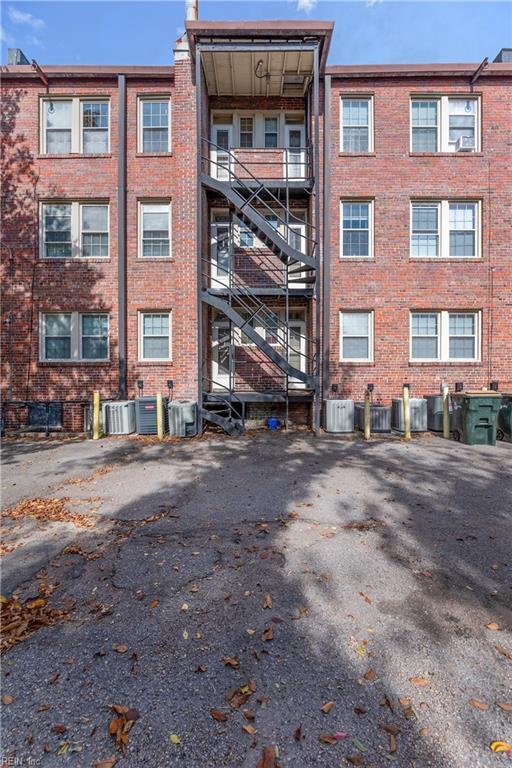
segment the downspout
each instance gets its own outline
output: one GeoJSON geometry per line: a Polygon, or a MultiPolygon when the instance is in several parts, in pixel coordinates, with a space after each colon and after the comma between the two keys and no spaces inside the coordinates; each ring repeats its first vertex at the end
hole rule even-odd
{"type": "Polygon", "coordinates": [[[203,421],[202,417],[203,399],[203,309],[202,290],[203,286],[202,243],[202,189],[201,176],[203,168],[202,159],[203,146],[202,141],[202,81],[201,58],[201,48],[197,45],[195,64],[196,112],[197,177],[196,182],[196,229],[197,263],[197,303],[198,317],[197,340],[198,348],[197,352],[198,390],[198,405],[199,409],[198,424],[199,433],[202,432],[203,421]]]}
{"type": "Polygon", "coordinates": [[[315,218],[315,228],[317,240],[317,271],[315,285],[315,297],[316,301],[315,324],[316,328],[315,339],[315,356],[317,361],[316,372],[318,377],[313,407],[313,429],[318,435],[320,427],[321,399],[321,337],[322,309],[321,305],[322,293],[321,287],[322,251],[320,216],[320,160],[319,137],[319,48],[317,43],[314,49],[313,94],[313,112],[314,130],[313,134],[314,142],[313,148],[314,158],[315,218]]]}
{"type": "Polygon", "coordinates": [[[125,74],[118,74],[118,181],[117,204],[118,228],[118,340],[119,378],[118,395],[121,400],[127,398],[127,369],[126,350],[127,330],[126,265],[126,166],[126,78],[125,74]]]}
{"type": "Polygon", "coordinates": [[[323,133],[324,149],[323,180],[323,289],[323,301],[322,305],[323,313],[322,344],[322,397],[327,398],[328,394],[330,367],[330,255],[331,217],[331,91],[331,76],[327,74],[324,78],[324,129],[323,133]]]}

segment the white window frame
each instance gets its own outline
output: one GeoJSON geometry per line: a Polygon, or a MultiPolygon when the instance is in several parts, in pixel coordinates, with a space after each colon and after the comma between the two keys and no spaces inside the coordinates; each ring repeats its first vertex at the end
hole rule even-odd
{"type": "Polygon", "coordinates": [[[171,97],[167,94],[161,95],[157,94],[138,95],[137,106],[138,112],[137,129],[138,133],[137,144],[137,151],[141,154],[158,156],[164,154],[171,153],[172,149],[171,127],[172,123],[172,104],[171,97]],[[164,102],[168,101],[168,147],[166,151],[152,152],[145,152],[143,146],[144,129],[143,122],[143,105],[148,102],[164,102]]]}
{"type": "Polygon", "coordinates": [[[481,362],[482,317],[481,310],[468,309],[432,310],[414,309],[409,311],[409,363],[431,364],[448,363],[456,364],[477,363],[481,362]],[[475,357],[471,358],[450,358],[449,353],[449,346],[450,336],[449,321],[450,315],[456,314],[473,315],[475,318],[475,357]],[[437,315],[438,335],[437,354],[437,358],[413,358],[412,353],[412,317],[416,314],[422,314],[437,315]]]}
{"type": "Polygon", "coordinates": [[[340,200],[340,206],[339,210],[340,220],[340,233],[339,256],[343,261],[358,260],[364,260],[366,261],[374,259],[374,200],[361,198],[359,199],[353,199],[347,198],[340,200]],[[344,231],[343,222],[343,206],[345,203],[350,204],[369,204],[369,226],[368,235],[369,241],[368,256],[345,256],[343,253],[343,235],[344,231]]]}
{"type": "Polygon", "coordinates": [[[458,155],[469,155],[481,152],[481,99],[480,95],[451,93],[447,95],[425,94],[411,94],[409,112],[410,140],[409,145],[411,154],[425,154],[454,153],[458,155]],[[437,151],[424,153],[413,150],[412,135],[412,102],[417,100],[432,101],[437,101],[438,105],[438,128],[437,151]],[[476,102],[475,119],[475,149],[462,152],[456,152],[455,147],[449,143],[449,100],[471,100],[476,102]]]}
{"type": "Polygon", "coordinates": [[[362,309],[348,309],[339,311],[339,361],[343,363],[366,364],[370,364],[374,362],[374,310],[362,309]],[[349,358],[343,357],[343,314],[366,314],[369,316],[368,331],[368,350],[369,354],[368,358],[349,358]]]}
{"type": "Polygon", "coordinates": [[[106,261],[110,259],[110,247],[111,243],[110,228],[110,206],[109,201],[92,199],[90,200],[67,200],[63,199],[53,200],[44,199],[39,201],[39,259],[52,262],[76,260],[93,261],[106,261]],[[44,208],[48,205],[71,205],[71,249],[72,253],[70,257],[64,256],[55,257],[47,256],[45,250],[45,223],[44,208]],[[82,206],[105,206],[107,209],[107,216],[108,252],[107,256],[82,256],[82,206]]]}
{"type": "Polygon", "coordinates": [[[138,362],[151,363],[159,364],[172,362],[172,311],[165,309],[146,309],[138,311],[138,362]],[[169,356],[166,358],[145,358],[143,355],[144,347],[143,342],[144,338],[143,329],[143,320],[145,315],[166,315],[167,313],[169,320],[169,356]]]}
{"type": "Polygon", "coordinates": [[[44,363],[82,363],[101,364],[110,362],[110,314],[107,310],[72,311],[67,310],[59,311],[48,310],[39,313],[39,362],[44,363]],[[71,315],[70,331],[71,356],[68,358],[46,358],[45,351],[45,317],[48,315],[71,315]],[[107,357],[103,358],[84,358],[81,356],[82,346],[82,316],[103,315],[107,317],[107,357]]]}
{"type": "Polygon", "coordinates": [[[172,199],[143,199],[138,201],[138,258],[147,261],[155,260],[160,261],[164,261],[172,259],[172,199]],[[168,205],[168,221],[169,243],[169,255],[165,256],[143,256],[143,207],[146,205],[150,206],[159,205],[168,205]]]}
{"type": "Polygon", "coordinates": [[[373,94],[363,93],[344,93],[340,94],[339,111],[339,133],[340,137],[339,152],[346,155],[365,155],[374,153],[374,99],[373,94]],[[343,131],[344,133],[343,116],[343,100],[365,100],[369,102],[368,117],[368,150],[365,152],[352,152],[344,150],[343,131]]]}
{"type": "Polygon", "coordinates": [[[40,99],[40,154],[55,157],[67,157],[71,154],[81,154],[85,156],[107,155],[111,153],[111,102],[110,97],[94,95],[90,97],[84,96],[77,97],[69,96],[64,96],[50,97],[46,95],[40,99]],[[46,137],[45,103],[63,101],[71,102],[71,149],[70,153],[55,154],[47,152],[46,137]],[[101,153],[84,153],[82,137],[83,132],[82,117],[83,112],[82,107],[82,103],[91,103],[94,102],[108,103],[107,150],[101,153]]]}
{"type": "Polygon", "coordinates": [[[410,201],[409,230],[409,258],[414,261],[435,260],[462,262],[467,260],[474,261],[482,258],[482,208],[480,200],[469,199],[430,200],[424,199],[415,199],[410,201]],[[418,256],[412,254],[413,216],[413,206],[422,204],[431,206],[438,205],[438,233],[439,251],[437,256],[418,256]],[[450,225],[449,212],[451,204],[475,205],[475,254],[471,256],[450,256],[450,225]]]}

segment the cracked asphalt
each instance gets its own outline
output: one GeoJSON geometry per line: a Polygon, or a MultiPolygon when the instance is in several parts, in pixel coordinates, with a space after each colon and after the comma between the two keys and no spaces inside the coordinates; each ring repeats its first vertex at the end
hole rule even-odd
{"type": "Polygon", "coordinates": [[[23,499],[68,497],[67,508],[93,517],[93,528],[3,516],[4,545],[15,548],[3,557],[2,594],[35,597],[41,580],[56,587],[48,599],[52,605],[74,604],[69,620],[39,630],[4,653],[1,692],[14,700],[2,709],[2,765],[92,766],[116,753],[120,767],[255,768],[265,746],[276,747],[277,765],[296,768],[344,766],[430,768],[489,768],[509,763],[505,755],[492,754],[488,744],[497,739],[512,741],[512,713],[496,703],[511,704],[511,584],[512,444],[473,448],[428,435],[408,443],[398,439],[364,441],[300,433],[157,442],[136,439],[9,441],[4,442],[2,489],[4,509],[23,499]],[[108,730],[112,704],[136,708],[140,715],[131,730],[125,757],[118,753],[108,730]],[[242,687],[244,705],[233,708],[233,692],[242,687]],[[339,734],[334,744],[319,742],[320,733],[339,734]],[[226,715],[225,723],[212,718],[212,708],[226,715]],[[320,710],[328,700],[335,704],[327,715],[320,710]],[[396,735],[396,751],[391,751],[390,728],[396,735]],[[237,659],[234,668],[224,663],[223,656],[237,659]],[[271,627],[272,640],[261,637],[271,627]],[[304,738],[294,738],[299,725],[304,738]]]}

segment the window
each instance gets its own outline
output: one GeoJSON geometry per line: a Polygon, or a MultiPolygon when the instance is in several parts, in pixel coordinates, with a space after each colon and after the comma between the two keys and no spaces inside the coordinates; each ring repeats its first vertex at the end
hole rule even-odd
{"type": "Polygon", "coordinates": [[[350,258],[365,257],[372,257],[372,205],[371,201],[346,201],[341,203],[342,213],[342,223],[341,256],[350,258]]]}
{"type": "Polygon", "coordinates": [[[342,98],[341,105],[341,142],[340,151],[348,153],[367,153],[373,151],[372,120],[372,99],[368,97],[363,98],[342,98]]]}
{"type": "Polygon", "coordinates": [[[170,348],[170,337],[171,315],[169,312],[144,312],[140,314],[140,331],[139,336],[140,340],[139,351],[140,360],[166,361],[171,359],[170,348]]]}
{"type": "Polygon", "coordinates": [[[411,244],[410,253],[412,258],[480,258],[480,206],[479,202],[453,201],[441,201],[439,202],[412,202],[411,207],[411,244]]]}
{"type": "Polygon", "coordinates": [[[360,312],[350,311],[340,313],[340,359],[344,361],[363,362],[370,362],[373,358],[373,313],[369,311],[360,312]]]}
{"type": "Polygon", "coordinates": [[[76,362],[109,360],[109,321],[107,313],[85,313],[71,312],[69,313],[46,313],[41,316],[41,330],[40,357],[41,361],[67,361],[76,362]]]}
{"type": "MultiPolygon", "coordinates": [[[[265,335],[264,330],[256,327],[256,318],[252,316],[250,312],[242,310],[239,313],[245,321],[244,327],[250,327],[254,329],[259,333],[265,335]]],[[[251,338],[245,333],[243,329],[236,329],[236,333],[235,338],[240,346],[255,346],[255,345],[251,338]]]]}
{"type": "Polygon", "coordinates": [[[76,97],[65,99],[54,99],[46,98],[42,100],[42,126],[41,145],[43,154],[54,154],[61,155],[73,153],[94,154],[109,153],[109,132],[110,102],[105,99],[83,99],[76,97]]]}
{"type": "Polygon", "coordinates": [[[438,100],[426,100],[412,99],[412,152],[438,152],[438,100]]]}
{"type": "Polygon", "coordinates": [[[480,312],[461,312],[441,311],[439,312],[411,312],[411,326],[410,357],[411,361],[428,362],[479,361],[480,312]]]}
{"type": "Polygon", "coordinates": [[[49,154],[67,154],[72,152],[72,100],[60,100],[52,101],[48,100],[43,102],[43,108],[45,135],[45,147],[44,151],[49,154]]]}
{"type": "Polygon", "coordinates": [[[140,224],[141,240],[139,256],[149,258],[166,258],[170,256],[170,215],[171,207],[170,203],[140,203],[140,224]]]}
{"type": "Polygon", "coordinates": [[[253,148],[253,117],[240,117],[240,148],[253,148]]]}
{"type": "Polygon", "coordinates": [[[82,112],[82,152],[88,154],[96,154],[108,152],[108,132],[109,104],[106,102],[93,101],[95,102],[82,102],[81,106],[82,112]]]}
{"type": "Polygon", "coordinates": [[[40,252],[41,258],[109,258],[109,207],[107,203],[93,202],[88,203],[72,202],[41,203],[41,237],[40,252]]]}
{"type": "Polygon", "coordinates": [[[425,204],[413,203],[412,208],[411,256],[416,257],[435,257],[439,256],[439,213],[440,205],[437,203],[425,204]]]}
{"type": "Polygon", "coordinates": [[[411,151],[432,153],[439,152],[469,152],[480,151],[480,136],[479,125],[480,103],[478,97],[444,96],[435,98],[418,96],[411,99],[411,151]]]}
{"type": "Polygon", "coordinates": [[[80,206],[81,216],[81,256],[88,257],[103,258],[108,257],[109,253],[108,214],[108,206],[104,205],[91,205],[85,204],[80,206]]]}
{"type": "Polygon", "coordinates": [[[244,224],[240,223],[239,226],[239,246],[242,248],[250,248],[254,247],[255,243],[255,237],[253,232],[244,224]]]}
{"type": "Polygon", "coordinates": [[[264,122],[265,140],[265,148],[277,148],[278,144],[278,117],[266,117],[264,122]]]}
{"type": "Polygon", "coordinates": [[[170,140],[170,98],[144,98],[139,100],[139,151],[145,153],[166,153],[171,151],[170,140]]]}

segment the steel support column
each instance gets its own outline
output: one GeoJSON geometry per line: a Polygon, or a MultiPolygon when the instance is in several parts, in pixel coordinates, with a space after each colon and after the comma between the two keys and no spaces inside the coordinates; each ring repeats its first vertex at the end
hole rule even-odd
{"type": "Polygon", "coordinates": [[[313,138],[314,142],[313,151],[314,162],[315,206],[315,228],[317,239],[317,251],[316,255],[317,265],[317,270],[315,286],[315,346],[316,368],[315,374],[318,378],[313,405],[313,428],[316,433],[320,430],[321,400],[320,372],[321,352],[322,294],[321,287],[322,253],[322,245],[320,219],[320,158],[319,135],[319,49],[317,43],[314,49],[313,84],[313,138]]]}
{"type": "Polygon", "coordinates": [[[202,407],[203,403],[203,327],[202,276],[202,186],[201,182],[202,164],[202,83],[201,60],[201,47],[196,48],[195,68],[196,112],[197,173],[196,184],[196,236],[197,258],[197,305],[198,321],[197,342],[198,346],[197,355],[197,372],[198,380],[197,384],[198,392],[198,429],[201,434],[203,427],[202,407]]]}

